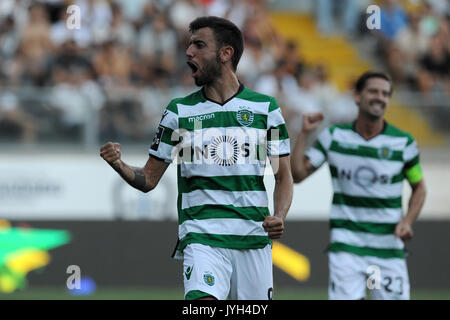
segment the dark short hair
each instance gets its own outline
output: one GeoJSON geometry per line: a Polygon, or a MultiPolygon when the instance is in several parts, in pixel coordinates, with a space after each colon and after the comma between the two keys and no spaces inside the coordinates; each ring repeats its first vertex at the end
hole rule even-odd
{"type": "Polygon", "coordinates": [[[380,78],[385,80],[389,82],[390,86],[390,95],[392,95],[393,91],[393,85],[391,77],[387,74],[382,72],[376,71],[368,71],[364,73],[357,79],[357,80],[355,84],[355,90],[357,93],[361,93],[364,89],[368,80],[372,78],[380,78]]]}
{"type": "Polygon", "coordinates": [[[234,49],[234,53],[232,57],[232,65],[235,72],[239,61],[242,55],[244,49],[244,45],[242,33],[236,25],[230,21],[226,19],[214,16],[206,16],[204,17],[200,17],[191,22],[189,26],[189,31],[192,33],[202,28],[206,28],[207,27],[213,30],[215,40],[218,48],[225,46],[230,46],[234,49]]]}

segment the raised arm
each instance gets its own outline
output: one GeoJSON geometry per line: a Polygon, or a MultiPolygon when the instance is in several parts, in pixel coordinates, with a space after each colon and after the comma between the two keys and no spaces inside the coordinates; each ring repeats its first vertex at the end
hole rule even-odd
{"type": "Polygon", "coordinates": [[[298,136],[291,156],[291,169],[294,183],[298,183],[305,179],[310,175],[317,169],[311,164],[309,160],[305,155],[306,146],[309,135],[320,125],[323,120],[324,116],[322,113],[319,112],[315,113],[307,114],[303,115],[302,128],[298,136]]]}
{"type": "Polygon", "coordinates": [[[274,215],[266,217],[263,226],[265,230],[268,234],[269,238],[274,239],[280,238],[282,236],[284,228],[284,222],[291,204],[293,195],[293,184],[290,166],[290,157],[288,156],[279,158],[275,158],[271,161],[273,170],[275,174],[274,203],[274,215]]]}
{"type": "Polygon", "coordinates": [[[143,192],[148,192],[155,188],[167,168],[169,164],[161,160],[151,157],[150,156],[143,168],[133,167],[128,165],[121,160],[120,144],[109,142],[101,147],[100,151],[100,155],[129,185],[143,192]]]}

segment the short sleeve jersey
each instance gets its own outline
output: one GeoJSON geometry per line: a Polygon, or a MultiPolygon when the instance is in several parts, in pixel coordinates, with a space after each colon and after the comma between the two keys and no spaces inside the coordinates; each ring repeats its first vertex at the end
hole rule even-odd
{"type": "Polygon", "coordinates": [[[177,159],[178,199],[177,204],[179,221],[178,246],[179,253],[190,243],[200,243],[216,247],[240,249],[262,248],[271,242],[262,226],[264,219],[269,215],[268,200],[263,180],[267,156],[278,157],[289,155],[290,151],[289,137],[281,111],[275,99],[255,92],[241,85],[237,94],[222,104],[207,99],[202,89],[185,97],[172,100],[165,110],[156,135],[149,150],[149,155],[168,162],[177,159]]]}
{"type": "Polygon", "coordinates": [[[365,139],[356,132],[353,123],[349,124],[332,126],[324,130],[319,136],[315,145],[305,153],[313,166],[318,168],[327,160],[331,174],[334,192],[330,216],[331,241],[330,252],[344,251],[363,256],[375,256],[381,258],[404,258],[404,246],[402,240],[394,236],[396,224],[402,219],[402,194],[404,177],[412,183],[419,182],[422,178],[418,147],[412,136],[385,122],[383,132],[370,140],[365,139]]]}

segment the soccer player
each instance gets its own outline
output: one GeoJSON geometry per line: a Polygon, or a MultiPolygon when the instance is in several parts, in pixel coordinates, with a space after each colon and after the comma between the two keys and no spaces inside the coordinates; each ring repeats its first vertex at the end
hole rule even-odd
{"type": "Polygon", "coordinates": [[[411,135],[391,125],[384,120],[384,115],[392,93],[392,83],[390,77],[384,73],[369,71],[360,76],[356,83],[354,99],[359,108],[359,113],[355,122],[342,125],[334,125],[321,132],[315,144],[305,152],[308,137],[319,125],[325,117],[320,113],[306,114],[292,154],[291,166],[295,184],[300,182],[309,176],[327,160],[331,174],[334,192],[330,217],[331,237],[329,251],[329,299],[365,299],[367,287],[373,299],[409,299],[410,287],[404,251],[404,241],[411,239],[413,235],[412,224],[417,218],[423,205],[426,191],[421,169],[417,144],[411,135]],[[412,189],[406,214],[402,216],[402,199],[403,181],[406,177],[412,189]]]}
{"type": "Polygon", "coordinates": [[[183,258],[185,299],[271,299],[273,291],[271,240],[282,237],[286,215],[292,200],[293,184],[290,166],[290,145],[285,122],[275,98],[252,91],[239,82],[235,72],[243,50],[243,38],[240,30],[228,20],[216,17],[199,17],[189,25],[191,36],[186,53],[187,63],[192,70],[192,76],[200,90],[182,98],[173,99],[164,112],[156,135],[149,150],[149,159],[143,168],[129,166],[121,160],[120,144],[109,142],[101,147],[100,154],[126,182],[135,188],[147,192],[155,188],[170,163],[177,158],[179,231],[175,258],[183,258]],[[274,214],[270,215],[267,196],[263,180],[266,158],[270,159],[275,178],[274,201],[274,214]]]}

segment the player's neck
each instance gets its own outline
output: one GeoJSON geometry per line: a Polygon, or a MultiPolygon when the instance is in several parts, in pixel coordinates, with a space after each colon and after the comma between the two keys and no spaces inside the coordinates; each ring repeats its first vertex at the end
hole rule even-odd
{"type": "Polygon", "coordinates": [[[221,104],[228,100],[236,94],[239,90],[240,84],[236,75],[232,72],[225,72],[221,77],[217,79],[211,84],[204,86],[204,92],[206,96],[210,100],[215,101],[221,104]]]}
{"type": "Polygon", "coordinates": [[[355,131],[365,139],[368,140],[376,136],[381,133],[384,129],[385,123],[383,118],[380,118],[375,120],[363,118],[364,117],[359,116],[356,121],[355,124],[355,131]]]}

